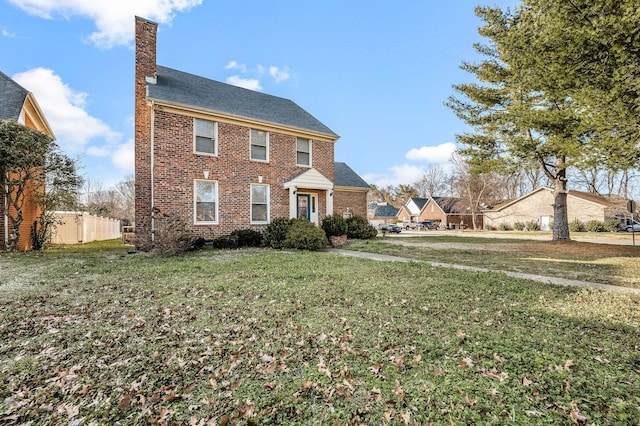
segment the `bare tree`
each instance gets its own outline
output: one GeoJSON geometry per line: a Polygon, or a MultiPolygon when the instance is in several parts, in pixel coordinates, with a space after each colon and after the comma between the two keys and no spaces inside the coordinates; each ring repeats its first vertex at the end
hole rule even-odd
{"type": "Polygon", "coordinates": [[[430,197],[448,195],[450,186],[449,183],[449,176],[441,166],[433,166],[428,168],[420,178],[412,185],[415,189],[418,197],[426,198],[430,197]]]}
{"type": "Polygon", "coordinates": [[[472,172],[471,168],[460,154],[454,153],[452,156],[451,161],[455,171],[453,179],[454,183],[454,187],[458,196],[462,199],[472,217],[473,230],[478,229],[477,216],[485,206],[492,202],[488,200],[494,197],[491,190],[495,187],[493,175],[489,173],[476,173],[472,172]]]}

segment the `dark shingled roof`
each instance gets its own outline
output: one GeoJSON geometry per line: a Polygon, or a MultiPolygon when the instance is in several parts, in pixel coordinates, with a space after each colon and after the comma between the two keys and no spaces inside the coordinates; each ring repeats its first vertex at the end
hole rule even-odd
{"type": "Polygon", "coordinates": [[[26,98],[29,92],[6,75],[0,71],[0,120],[7,120],[9,119],[18,120],[26,98]]]}
{"type": "Polygon", "coordinates": [[[354,171],[345,163],[341,162],[335,162],[334,167],[334,183],[336,186],[349,187],[364,188],[369,189],[370,185],[365,181],[354,171]]]}
{"type": "Polygon", "coordinates": [[[324,134],[337,139],[338,135],[302,108],[290,100],[242,88],[191,74],[162,66],[157,66],[157,84],[148,84],[148,98],[225,114],[257,120],[324,134]]]}
{"type": "Polygon", "coordinates": [[[428,198],[425,198],[415,197],[410,199],[415,203],[418,208],[418,209],[422,210],[422,209],[428,201],[428,198]]]}
{"type": "Polygon", "coordinates": [[[389,204],[386,204],[382,205],[377,205],[375,209],[374,217],[396,217],[399,211],[399,209],[389,204]]]}
{"type": "Polygon", "coordinates": [[[466,211],[463,200],[457,197],[432,197],[433,199],[438,205],[446,214],[459,213],[465,213],[466,211]]]}

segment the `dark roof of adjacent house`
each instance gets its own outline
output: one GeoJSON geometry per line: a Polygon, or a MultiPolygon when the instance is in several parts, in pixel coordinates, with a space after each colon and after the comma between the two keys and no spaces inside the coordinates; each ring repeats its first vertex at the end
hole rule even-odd
{"type": "Polygon", "coordinates": [[[380,204],[376,206],[375,210],[374,217],[396,217],[399,211],[399,208],[397,208],[389,204],[384,203],[386,204],[380,204]]]}
{"type": "Polygon", "coordinates": [[[162,66],[157,66],[157,84],[148,84],[148,98],[167,102],[179,105],[199,108],[204,110],[276,124],[324,134],[336,139],[338,135],[306,111],[291,100],[262,93],[220,82],[162,66]]]}
{"type": "Polygon", "coordinates": [[[9,77],[0,71],[0,120],[5,120],[9,119],[18,120],[26,98],[29,92],[9,77]]]}
{"type": "Polygon", "coordinates": [[[426,198],[415,197],[410,199],[415,203],[418,208],[418,209],[422,210],[422,209],[427,203],[429,199],[427,198],[426,198]]]}
{"type": "Polygon", "coordinates": [[[335,162],[334,167],[334,184],[337,186],[359,188],[364,188],[369,189],[370,185],[365,181],[352,169],[344,162],[335,162]]]}
{"type": "Polygon", "coordinates": [[[444,212],[445,214],[460,213],[465,213],[465,208],[462,204],[462,199],[458,197],[431,197],[436,203],[444,212]]]}

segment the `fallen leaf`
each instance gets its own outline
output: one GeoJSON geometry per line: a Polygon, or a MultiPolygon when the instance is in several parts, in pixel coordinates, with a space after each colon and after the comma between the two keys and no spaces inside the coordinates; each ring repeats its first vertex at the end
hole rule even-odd
{"type": "Polygon", "coordinates": [[[526,387],[530,386],[532,383],[532,381],[531,381],[525,377],[523,377],[522,381],[522,385],[526,387]]]}

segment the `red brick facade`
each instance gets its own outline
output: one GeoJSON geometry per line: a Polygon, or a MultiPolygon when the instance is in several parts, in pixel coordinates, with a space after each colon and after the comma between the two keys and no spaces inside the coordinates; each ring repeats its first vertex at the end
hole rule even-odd
{"type": "MultiPolygon", "coordinates": [[[[334,191],[331,187],[334,180],[334,144],[337,136],[319,137],[312,132],[284,127],[277,124],[252,120],[155,100],[151,103],[147,98],[147,84],[154,84],[153,77],[157,70],[155,53],[157,24],[136,17],[135,137],[136,205],[137,247],[142,248],[151,231],[139,225],[149,223],[152,211],[163,213],[177,213],[185,219],[190,230],[207,239],[227,234],[236,229],[263,229],[265,224],[251,224],[251,184],[269,185],[269,220],[279,217],[290,217],[295,209],[296,196],[307,193],[315,196],[314,210],[320,222],[329,209],[342,213],[348,208],[354,213],[366,217],[366,191],[334,191]],[[217,183],[217,223],[200,224],[195,222],[194,185],[201,180],[217,183]],[[217,151],[214,156],[194,152],[195,118],[215,122],[217,126],[217,151]],[[268,132],[268,161],[255,161],[250,158],[250,140],[251,128],[268,132]],[[298,136],[311,140],[311,167],[296,166],[296,143],[298,136]],[[292,186],[299,176],[314,168],[325,179],[316,186],[305,188],[300,185],[292,186]]],[[[321,179],[316,174],[308,179],[321,179]]]]}

